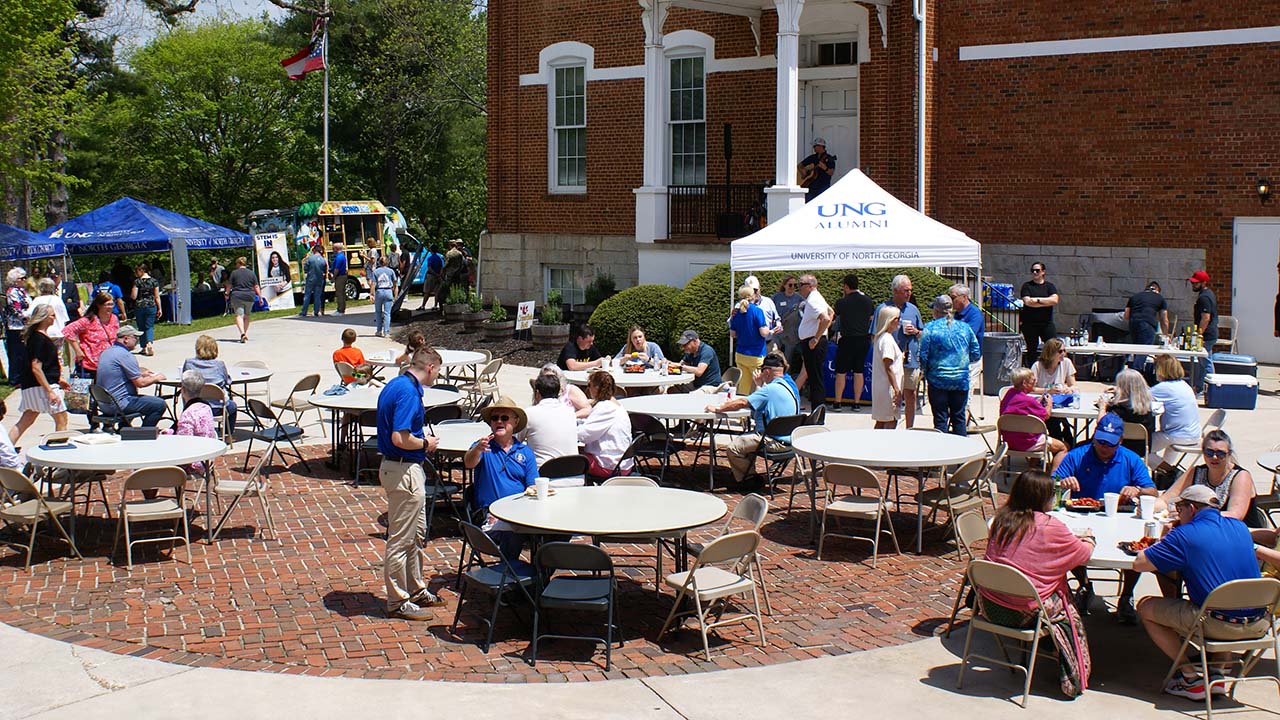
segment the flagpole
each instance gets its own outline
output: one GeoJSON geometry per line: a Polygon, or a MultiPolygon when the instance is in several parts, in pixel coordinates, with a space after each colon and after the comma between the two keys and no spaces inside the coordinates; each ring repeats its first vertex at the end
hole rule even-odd
{"type": "Polygon", "coordinates": [[[327,1],[324,10],[322,50],[324,62],[323,89],[323,199],[326,203],[329,199],[329,74],[328,45],[328,17],[329,7],[327,1]]]}

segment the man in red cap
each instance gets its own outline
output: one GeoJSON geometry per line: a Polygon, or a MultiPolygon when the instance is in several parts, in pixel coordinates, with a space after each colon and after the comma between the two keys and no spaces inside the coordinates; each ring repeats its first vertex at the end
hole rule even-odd
{"type": "Polygon", "coordinates": [[[1211,278],[1203,269],[1193,273],[1188,279],[1193,290],[1198,293],[1194,306],[1193,317],[1198,331],[1202,337],[1204,347],[1207,351],[1212,352],[1213,345],[1218,338],[1218,306],[1215,294],[1208,287],[1211,278]]]}

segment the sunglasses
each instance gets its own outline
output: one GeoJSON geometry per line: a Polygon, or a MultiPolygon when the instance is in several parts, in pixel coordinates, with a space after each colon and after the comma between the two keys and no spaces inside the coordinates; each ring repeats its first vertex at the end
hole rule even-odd
{"type": "Polygon", "coordinates": [[[508,415],[498,415],[494,414],[496,415],[491,415],[490,420],[489,418],[490,423],[497,421],[500,422],[508,422],[512,420],[512,416],[508,415]]]}
{"type": "Polygon", "coordinates": [[[1228,451],[1208,449],[1202,449],[1202,453],[1206,458],[1215,459],[1220,459],[1224,458],[1228,455],[1228,451]]]}
{"type": "Polygon", "coordinates": [[[787,288],[794,288],[797,286],[796,283],[786,283],[785,286],[787,288]]]}
{"type": "Polygon", "coordinates": [[[1044,272],[1043,268],[1032,268],[1031,271],[1033,273],[1042,273],[1044,272]]]}
{"type": "Polygon", "coordinates": [[[798,285],[803,286],[805,286],[814,285],[815,283],[806,282],[802,282],[798,285]]]}

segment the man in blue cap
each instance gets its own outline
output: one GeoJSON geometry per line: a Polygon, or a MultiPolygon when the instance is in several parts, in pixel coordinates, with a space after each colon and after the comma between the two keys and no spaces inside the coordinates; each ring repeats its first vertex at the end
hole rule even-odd
{"type": "MultiPolygon", "coordinates": [[[[1124,430],[1124,423],[1115,413],[1107,413],[1097,421],[1091,443],[1074,448],[1065,455],[1053,472],[1053,477],[1061,482],[1062,488],[1071,490],[1073,496],[1100,499],[1107,493],[1118,493],[1122,502],[1134,502],[1138,495],[1158,495],[1144,460],[1136,453],[1120,445],[1124,430]]],[[[1117,605],[1117,621],[1127,624],[1135,624],[1137,619],[1132,597],[1139,575],[1132,571],[1124,571],[1121,590],[1117,605]]],[[[1075,574],[1081,583],[1081,590],[1076,601],[1084,612],[1087,608],[1093,592],[1084,569],[1080,568],[1075,574]]]]}

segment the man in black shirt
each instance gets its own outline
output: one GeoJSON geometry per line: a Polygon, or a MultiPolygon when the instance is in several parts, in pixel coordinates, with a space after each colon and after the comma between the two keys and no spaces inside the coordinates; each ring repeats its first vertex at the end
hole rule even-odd
{"type": "Polygon", "coordinates": [[[806,203],[813,200],[830,186],[836,163],[837,157],[826,153],[825,139],[818,137],[813,140],[813,153],[800,162],[799,169],[803,185],[809,189],[805,199],[806,203]]]}
{"type": "MultiPolygon", "coordinates": [[[[1169,334],[1169,325],[1166,301],[1161,294],[1161,288],[1158,282],[1151,280],[1145,290],[1134,295],[1129,299],[1123,316],[1128,321],[1132,342],[1136,344],[1157,344],[1157,332],[1169,334]]],[[[1146,362],[1146,356],[1135,355],[1130,365],[1141,372],[1146,362]]]]}
{"type": "Polygon", "coordinates": [[[835,302],[836,326],[838,337],[837,352],[834,365],[835,375],[835,399],[831,409],[839,413],[848,373],[854,373],[854,393],[851,407],[853,412],[858,412],[864,385],[864,368],[870,346],[872,314],[875,310],[875,303],[858,289],[859,281],[856,273],[848,273],[841,282],[843,296],[835,302]]]}
{"type": "Polygon", "coordinates": [[[1031,267],[1032,278],[1023,284],[1019,293],[1022,304],[1020,311],[1021,330],[1026,343],[1024,358],[1024,365],[1030,367],[1039,356],[1039,345],[1041,340],[1047,341],[1057,336],[1053,320],[1054,308],[1060,301],[1057,286],[1045,279],[1046,267],[1043,262],[1035,262],[1031,267]]]}
{"type": "Polygon", "coordinates": [[[594,344],[594,330],[588,325],[584,323],[561,351],[557,363],[560,368],[573,371],[586,370],[603,366],[603,357],[594,344]]]}
{"type": "Polygon", "coordinates": [[[1202,337],[1205,350],[1211,352],[1213,345],[1218,338],[1218,306],[1215,294],[1207,287],[1211,277],[1204,270],[1194,272],[1189,279],[1193,290],[1198,293],[1194,306],[1193,315],[1195,326],[1202,337]]]}

